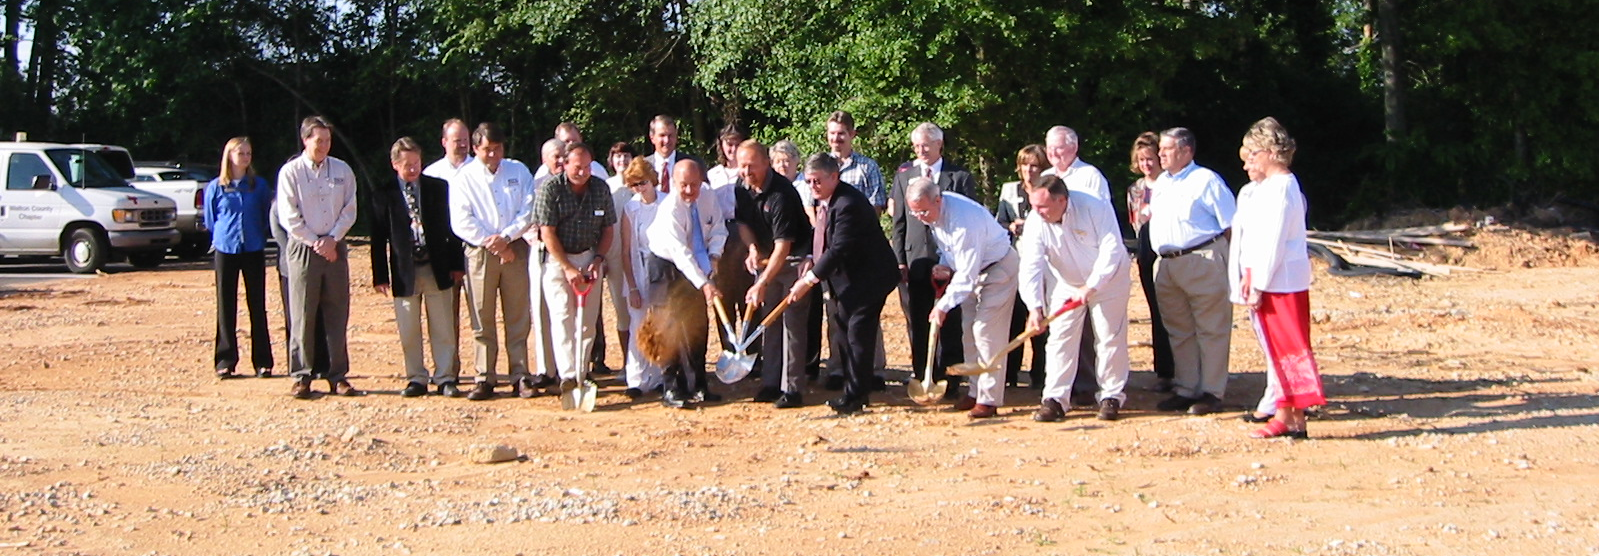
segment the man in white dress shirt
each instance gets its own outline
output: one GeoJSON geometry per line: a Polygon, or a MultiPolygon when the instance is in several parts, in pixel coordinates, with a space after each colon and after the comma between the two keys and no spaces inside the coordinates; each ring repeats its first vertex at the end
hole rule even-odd
{"type": "Polygon", "coordinates": [[[295,325],[290,334],[290,375],[296,379],[290,394],[299,399],[311,399],[312,363],[316,358],[316,314],[321,316],[330,357],[326,377],[333,395],[362,395],[345,379],[349,369],[347,334],[350,301],[346,235],[356,220],[356,178],[347,163],[328,155],[332,142],[332,126],[319,115],[304,119],[299,129],[303,147],[302,155],[285,164],[279,171],[276,205],[279,221],[291,241],[283,247],[286,251],[291,319],[295,325]]]}
{"type": "Polygon", "coordinates": [[[1041,405],[1033,419],[1042,422],[1060,421],[1071,406],[1071,393],[1079,365],[1080,340],[1086,320],[1095,328],[1096,373],[1100,420],[1115,420],[1125,399],[1124,389],[1129,370],[1126,336],[1126,309],[1131,287],[1129,260],[1113,207],[1091,194],[1069,189],[1058,176],[1044,176],[1028,196],[1036,216],[1027,219],[1017,245],[1022,257],[1020,295],[1029,310],[1029,329],[1038,330],[1047,316],[1070,300],[1081,300],[1086,309],[1073,309],[1050,324],[1045,388],[1041,405]]]}
{"type": "MultiPolygon", "coordinates": [[[[961,308],[962,340],[965,361],[983,363],[995,360],[1007,342],[1010,318],[1017,290],[1018,256],[1011,246],[1008,233],[982,205],[960,194],[942,192],[936,183],[924,176],[910,179],[905,196],[908,213],[926,225],[938,247],[940,262],[931,269],[934,279],[950,283],[942,296],[935,300],[929,319],[931,327],[942,327],[948,313],[957,307],[961,308]]],[[[1004,368],[1001,364],[992,371],[973,378],[967,386],[971,418],[993,418],[1004,401],[1004,368]]]]}
{"type": "Polygon", "coordinates": [[[534,392],[528,372],[528,337],[530,325],[528,258],[531,250],[523,237],[531,225],[533,178],[525,165],[518,161],[504,158],[504,133],[496,124],[482,123],[472,134],[476,159],[463,167],[450,184],[450,209],[453,232],[465,243],[467,275],[466,287],[476,351],[477,384],[467,397],[472,400],[492,400],[498,380],[495,371],[499,347],[495,324],[497,302],[503,314],[506,356],[514,393],[529,398],[534,392]]]}
{"type": "MultiPolygon", "coordinates": [[[[1057,125],[1047,131],[1045,146],[1046,156],[1051,166],[1043,172],[1043,176],[1055,175],[1060,177],[1068,189],[1092,195],[1106,203],[1111,203],[1108,181],[1096,167],[1083,161],[1078,157],[1079,147],[1079,137],[1072,128],[1057,125]]],[[[1095,330],[1085,329],[1081,339],[1074,383],[1074,397],[1087,398],[1096,397],[1091,381],[1096,376],[1093,369],[1097,367],[1095,330]]]]}
{"type": "Polygon", "coordinates": [[[474,159],[471,155],[470,131],[463,121],[454,117],[442,125],[441,144],[446,155],[423,169],[423,174],[441,179],[449,182],[461,168],[474,159]]]}
{"type": "MultiPolygon", "coordinates": [[[[651,279],[649,305],[653,308],[665,305],[671,281],[685,279],[702,293],[708,306],[722,295],[712,280],[712,273],[724,250],[727,240],[726,219],[717,200],[703,193],[704,169],[696,160],[686,159],[678,161],[670,171],[672,176],[671,193],[660,200],[656,215],[647,232],[652,257],[647,263],[647,273],[651,279]]],[[[665,389],[661,404],[679,409],[703,401],[720,401],[720,396],[709,392],[705,369],[705,344],[687,345],[687,361],[670,364],[664,370],[665,389]]],[[[688,331],[690,337],[707,338],[705,330],[688,331]]]]}
{"type": "Polygon", "coordinates": [[[1151,203],[1150,244],[1159,257],[1155,267],[1156,297],[1172,346],[1174,361],[1174,396],[1156,405],[1160,411],[1184,411],[1198,415],[1219,411],[1227,384],[1232,316],[1232,306],[1228,299],[1227,259],[1231,221],[1236,209],[1234,195],[1218,174],[1194,163],[1195,138],[1187,128],[1174,128],[1161,132],[1158,155],[1164,172],[1157,178],[1151,203]]]}

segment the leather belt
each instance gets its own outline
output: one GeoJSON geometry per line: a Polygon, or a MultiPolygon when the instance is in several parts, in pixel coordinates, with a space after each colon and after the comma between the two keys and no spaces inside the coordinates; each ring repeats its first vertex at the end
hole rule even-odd
{"type": "Polygon", "coordinates": [[[1206,247],[1214,243],[1218,240],[1223,237],[1220,233],[1194,246],[1177,251],[1171,252],[1159,253],[1159,258],[1174,258],[1183,256],[1189,254],[1206,247]]]}

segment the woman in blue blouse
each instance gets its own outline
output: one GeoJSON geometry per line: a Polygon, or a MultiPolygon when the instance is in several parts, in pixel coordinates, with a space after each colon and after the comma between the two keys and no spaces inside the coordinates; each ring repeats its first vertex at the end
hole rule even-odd
{"type": "Polygon", "coordinates": [[[204,197],[204,222],[212,237],[217,290],[217,331],[215,341],[215,370],[218,378],[233,378],[239,358],[237,339],[237,295],[238,281],[242,273],[251,325],[251,357],[256,376],[269,377],[274,365],[265,306],[265,241],[270,232],[268,215],[276,194],[265,179],[254,174],[252,163],[252,148],[248,137],[235,137],[227,142],[222,156],[220,176],[206,185],[204,197]]]}

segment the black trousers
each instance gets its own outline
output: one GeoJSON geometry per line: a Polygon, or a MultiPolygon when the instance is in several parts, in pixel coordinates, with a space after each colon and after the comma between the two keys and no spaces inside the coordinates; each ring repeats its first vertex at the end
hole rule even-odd
{"type": "Polygon", "coordinates": [[[1158,257],[1152,247],[1148,234],[1149,230],[1147,222],[1138,230],[1138,245],[1136,256],[1142,290],[1145,295],[1151,317],[1152,341],[1154,353],[1153,361],[1154,371],[1158,378],[1171,379],[1174,375],[1174,359],[1168,332],[1164,326],[1156,298],[1154,275],[1154,264],[1158,257]]]}
{"type": "Polygon", "coordinates": [[[822,361],[822,329],[824,310],[824,299],[820,288],[813,288],[809,295],[810,303],[808,310],[807,331],[807,358],[806,373],[808,377],[813,379],[819,376],[820,368],[822,361]]]}
{"type": "MultiPolygon", "coordinates": [[[[934,289],[930,281],[913,279],[904,284],[901,301],[910,335],[912,370],[920,376],[926,369],[930,327],[929,315],[936,301],[934,289]]],[[[958,386],[960,377],[946,377],[946,366],[964,362],[963,332],[961,311],[958,307],[946,314],[944,325],[940,328],[937,362],[934,372],[934,380],[949,380],[951,388],[958,386]]]]}
{"type": "Polygon", "coordinates": [[[866,400],[871,389],[876,346],[881,324],[881,314],[886,300],[886,296],[867,299],[840,300],[836,296],[827,304],[831,325],[841,332],[842,342],[834,344],[834,349],[842,349],[843,353],[845,384],[845,396],[851,399],[866,400]]]}
{"type": "MultiPolygon", "coordinates": [[[[1017,386],[1025,351],[1030,350],[1032,356],[1029,363],[1030,385],[1035,388],[1041,388],[1045,378],[1046,370],[1045,347],[1048,336],[1047,332],[1032,337],[1025,346],[1012,351],[1006,356],[1006,386],[1017,386]]],[[[1019,294],[1015,301],[1011,321],[1010,334],[1013,338],[1025,330],[1029,311],[1019,294]]]]}
{"type": "MultiPolygon", "coordinates": [[[[696,330],[689,330],[690,325],[685,323],[682,328],[685,336],[683,341],[685,356],[663,368],[663,383],[666,388],[675,389],[681,394],[701,390],[708,390],[709,386],[706,364],[709,335],[709,322],[701,325],[696,320],[695,324],[703,328],[696,330]]],[[[679,281],[693,290],[688,280],[671,261],[653,255],[645,262],[651,299],[645,300],[652,308],[665,305],[670,291],[679,281]]]]}
{"type": "Polygon", "coordinates": [[[265,251],[260,251],[232,254],[216,251],[214,258],[217,299],[217,324],[214,360],[216,370],[234,370],[239,360],[237,336],[237,309],[238,285],[241,274],[245,285],[245,293],[251,328],[251,357],[253,369],[271,369],[274,365],[265,300],[265,251]]]}

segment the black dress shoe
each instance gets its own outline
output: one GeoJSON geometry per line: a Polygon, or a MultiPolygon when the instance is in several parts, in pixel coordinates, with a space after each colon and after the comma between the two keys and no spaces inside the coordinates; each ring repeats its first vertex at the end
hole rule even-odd
{"type": "Polygon", "coordinates": [[[1205,415],[1219,411],[1221,409],[1222,401],[1212,394],[1206,393],[1196,400],[1188,407],[1187,412],[1192,415],[1205,415]]]}
{"type": "Polygon", "coordinates": [[[531,386],[535,389],[545,389],[550,388],[556,385],[556,379],[549,375],[539,374],[533,376],[531,380],[531,386]]]}
{"type": "Polygon", "coordinates": [[[688,395],[684,392],[674,389],[667,389],[661,399],[661,404],[666,407],[680,409],[687,408],[689,404],[688,399],[688,395]]]}
{"type": "Polygon", "coordinates": [[[842,375],[828,375],[824,382],[824,389],[831,391],[835,391],[842,390],[846,381],[842,375]]]}
{"type": "Polygon", "coordinates": [[[780,388],[772,387],[764,387],[753,396],[752,401],[759,403],[768,403],[775,402],[785,394],[780,388]]]}
{"type": "Polygon", "coordinates": [[[1241,416],[1241,420],[1245,422],[1259,424],[1268,422],[1272,420],[1274,416],[1272,415],[1258,416],[1253,410],[1244,412],[1241,416]]]}
{"type": "Polygon", "coordinates": [[[832,399],[827,402],[828,406],[834,410],[837,414],[844,415],[849,415],[857,413],[863,410],[866,406],[866,402],[865,398],[856,398],[846,395],[832,399]]]}
{"type": "Polygon", "coordinates": [[[461,395],[458,384],[453,381],[440,384],[437,388],[437,391],[440,396],[452,398],[460,397],[461,395]]]}
{"type": "Polygon", "coordinates": [[[428,388],[425,384],[416,382],[411,382],[402,390],[401,395],[408,398],[425,396],[428,392],[428,388]]]}
{"type": "Polygon", "coordinates": [[[1041,402],[1039,409],[1034,413],[1033,420],[1040,422],[1055,422],[1062,421],[1065,416],[1065,410],[1056,399],[1046,399],[1041,402]]]}
{"type": "Polygon", "coordinates": [[[879,375],[873,375],[868,378],[867,383],[869,390],[873,392],[883,392],[887,390],[887,384],[883,377],[879,375]]]}
{"type": "Polygon", "coordinates": [[[1108,398],[1099,402],[1099,407],[1097,415],[1097,419],[1107,421],[1113,421],[1119,419],[1119,410],[1122,404],[1114,398],[1108,398]]]}
{"type": "Polygon", "coordinates": [[[644,397],[645,395],[644,391],[638,388],[629,387],[623,393],[630,399],[636,401],[644,397]]]}
{"type": "Polygon", "coordinates": [[[535,397],[540,392],[541,387],[537,386],[537,381],[523,378],[513,385],[513,391],[516,396],[523,399],[535,397]]]}
{"type": "Polygon", "coordinates": [[[597,377],[605,377],[613,375],[615,371],[611,369],[603,361],[595,361],[588,374],[597,377]]]}
{"type": "Polygon", "coordinates": [[[796,408],[803,407],[804,403],[801,394],[797,392],[783,392],[778,399],[774,400],[774,407],[780,409],[796,408]]]}
{"type": "Polygon", "coordinates": [[[270,378],[273,373],[272,369],[268,367],[256,369],[255,376],[259,378],[270,378]]]}
{"type": "Polygon", "coordinates": [[[1175,395],[1157,403],[1156,410],[1169,412],[1178,411],[1185,411],[1197,401],[1197,399],[1185,397],[1180,395],[1175,395]]]}
{"type": "Polygon", "coordinates": [[[466,396],[467,400],[478,401],[490,400],[495,398],[494,386],[486,382],[479,382],[466,396]]]}
{"type": "Polygon", "coordinates": [[[700,389],[695,392],[690,401],[694,403],[715,402],[719,402],[724,399],[722,395],[709,391],[707,387],[702,386],[700,389]]]}

